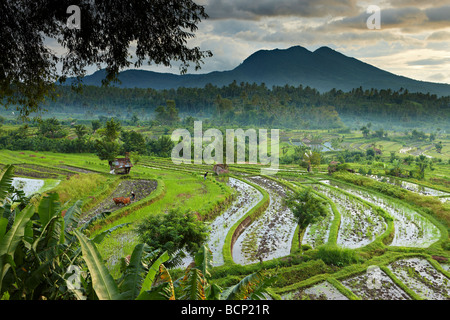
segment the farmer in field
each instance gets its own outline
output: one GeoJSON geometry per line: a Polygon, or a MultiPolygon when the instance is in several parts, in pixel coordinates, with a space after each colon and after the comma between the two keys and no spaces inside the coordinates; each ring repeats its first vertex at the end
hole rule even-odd
{"type": "Polygon", "coordinates": [[[135,199],[135,193],[133,192],[131,192],[131,201],[134,201],[135,199]]]}
{"type": "Polygon", "coordinates": [[[204,175],[204,180],[206,180],[208,173],[207,171],[204,175]]]}

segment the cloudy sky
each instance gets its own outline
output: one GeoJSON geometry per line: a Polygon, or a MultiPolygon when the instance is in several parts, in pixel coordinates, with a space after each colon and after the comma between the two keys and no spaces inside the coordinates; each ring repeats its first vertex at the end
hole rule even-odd
{"type": "MultiPolygon", "coordinates": [[[[209,18],[201,22],[195,39],[190,42],[190,46],[198,46],[203,50],[212,50],[214,57],[206,59],[200,73],[233,69],[254,52],[263,49],[288,48],[295,45],[300,45],[312,51],[322,46],[328,46],[348,56],[356,58],[390,72],[419,80],[450,83],[450,0],[421,1],[417,0],[370,0],[366,1],[354,0],[196,0],[198,4],[204,5],[209,18]],[[371,29],[367,28],[367,21],[373,14],[366,11],[373,5],[380,7],[381,29],[371,29]]],[[[143,66],[142,69],[165,72],[179,73],[176,65],[171,69],[157,66],[143,66]]]]}

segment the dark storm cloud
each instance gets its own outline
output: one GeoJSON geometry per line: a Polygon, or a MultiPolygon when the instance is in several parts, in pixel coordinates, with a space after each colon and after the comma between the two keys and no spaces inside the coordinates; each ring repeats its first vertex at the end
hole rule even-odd
{"type": "Polygon", "coordinates": [[[357,0],[280,0],[276,1],[270,0],[259,0],[253,1],[245,0],[209,0],[205,6],[207,12],[211,19],[240,19],[257,20],[263,17],[279,17],[287,16],[310,17],[341,16],[345,16],[352,15],[358,12],[357,4],[357,0]]]}
{"type": "Polygon", "coordinates": [[[435,0],[431,1],[417,0],[390,0],[389,2],[392,7],[413,7],[424,8],[433,6],[436,7],[448,4],[450,2],[447,0],[435,0]]]}
{"type": "Polygon", "coordinates": [[[429,8],[425,10],[426,15],[429,21],[432,22],[448,22],[449,24],[448,26],[450,26],[450,5],[449,6],[445,6],[436,8],[429,8]]]}
{"type": "MultiPolygon", "coordinates": [[[[404,27],[408,27],[412,25],[422,24],[426,20],[426,16],[424,12],[417,8],[411,7],[406,7],[404,8],[395,8],[381,9],[380,13],[381,23],[381,28],[404,27]]],[[[367,13],[364,11],[358,15],[344,18],[340,20],[336,21],[332,23],[333,27],[343,29],[351,28],[358,29],[367,28],[366,24],[367,20],[371,15],[371,13],[367,13]]]]}

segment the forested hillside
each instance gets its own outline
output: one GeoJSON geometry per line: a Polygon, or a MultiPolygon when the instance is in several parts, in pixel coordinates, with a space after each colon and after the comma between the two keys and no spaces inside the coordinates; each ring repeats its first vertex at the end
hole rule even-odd
{"type": "Polygon", "coordinates": [[[448,121],[450,114],[450,97],[439,97],[430,94],[412,93],[402,89],[398,91],[386,90],[365,90],[358,88],[348,92],[334,89],[323,94],[310,87],[297,87],[289,86],[269,88],[263,84],[259,85],[255,84],[233,82],[227,86],[221,87],[207,85],[203,88],[184,88],[165,90],[141,89],[125,89],[110,87],[85,86],[81,95],[64,86],[57,88],[58,98],[47,103],[44,107],[51,113],[80,114],[79,118],[91,119],[101,115],[113,116],[126,119],[137,113],[141,119],[152,118],[156,107],[166,104],[168,100],[173,100],[181,115],[185,116],[189,115],[201,118],[209,118],[213,122],[220,117],[220,124],[233,124],[247,126],[279,126],[285,128],[302,128],[306,129],[325,128],[336,128],[344,126],[352,126],[355,122],[390,123],[394,123],[398,127],[425,127],[429,125],[439,126],[443,129],[449,126],[448,121]]]}

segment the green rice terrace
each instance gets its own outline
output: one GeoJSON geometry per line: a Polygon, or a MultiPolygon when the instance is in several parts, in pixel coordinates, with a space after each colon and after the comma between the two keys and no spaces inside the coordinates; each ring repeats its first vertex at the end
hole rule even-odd
{"type": "MultiPolygon", "coordinates": [[[[212,165],[177,165],[167,158],[141,156],[127,175],[111,174],[109,165],[94,154],[69,154],[46,152],[1,150],[0,163],[3,169],[2,188],[7,182],[34,204],[43,224],[38,227],[39,218],[32,218],[34,226],[20,222],[22,237],[15,242],[16,250],[33,252],[19,259],[25,259],[23,270],[14,268],[14,262],[2,257],[2,286],[13,283],[30,269],[34,271],[25,285],[34,289],[26,290],[16,283],[22,297],[37,298],[46,292],[39,289],[52,281],[60,286],[59,292],[49,297],[67,299],[106,298],[110,299],[153,298],[150,288],[161,288],[158,298],[176,299],[177,290],[187,290],[180,282],[191,279],[200,257],[210,260],[197,275],[203,279],[204,290],[198,295],[183,298],[198,299],[217,296],[213,291],[229,294],[245,281],[255,280],[261,287],[260,299],[295,300],[450,300],[450,242],[449,238],[450,216],[450,186],[442,182],[449,169],[446,163],[424,179],[384,177],[384,168],[375,164],[371,174],[354,172],[363,165],[356,164],[353,170],[330,170],[329,164],[320,164],[310,171],[299,165],[282,165],[275,175],[261,175],[260,165],[230,164],[226,173],[215,175],[212,165]],[[159,259],[151,258],[153,274],[143,280],[136,294],[124,295],[132,289],[125,286],[132,265],[154,254],[142,245],[142,222],[154,217],[167,216],[181,210],[188,211],[192,219],[190,224],[201,223],[205,237],[201,246],[180,248],[170,256],[162,254],[159,259]],[[82,255],[88,257],[79,264],[84,276],[89,269],[91,275],[82,279],[83,286],[71,290],[44,272],[54,268],[47,264],[50,252],[42,251],[43,237],[56,242],[47,229],[56,227],[50,223],[59,219],[72,229],[57,233],[69,251],[67,241],[76,235],[80,239],[82,255]],[[286,199],[292,193],[310,190],[312,197],[323,204],[323,215],[301,230],[286,199]],[[133,192],[135,198],[128,203],[116,203],[113,199],[130,197],[133,192]],[[100,275],[107,275],[100,287],[91,287],[100,275]],[[50,212],[49,206],[55,206],[55,214],[44,219],[42,212],[50,212]],[[28,262],[34,254],[40,263],[38,267],[28,262]],[[42,238],[31,241],[38,228],[42,238]],[[14,170],[14,177],[7,180],[8,170],[14,170]]],[[[22,216],[17,209],[15,223],[10,226],[6,218],[1,219],[0,232],[3,243],[22,216]]],[[[3,212],[10,211],[18,204],[17,199],[7,202],[8,191],[1,194],[3,212]]],[[[191,235],[162,224],[152,237],[157,238],[165,228],[171,228],[187,238],[191,235]]],[[[3,299],[18,299],[17,291],[2,290],[3,299]]]]}

